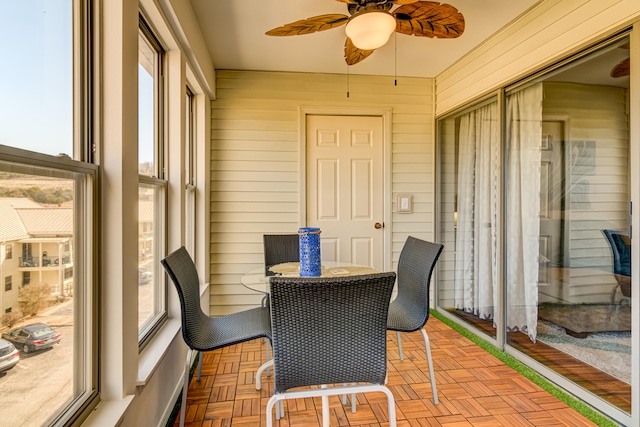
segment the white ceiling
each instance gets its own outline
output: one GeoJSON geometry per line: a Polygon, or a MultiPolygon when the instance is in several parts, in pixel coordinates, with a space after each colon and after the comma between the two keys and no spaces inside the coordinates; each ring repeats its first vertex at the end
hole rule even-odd
{"type": "MultiPolygon", "coordinates": [[[[258,70],[331,73],[345,74],[347,70],[343,52],[345,39],[344,26],[312,34],[287,37],[273,37],[264,35],[266,31],[288,23],[318,15],[336,13],[348,15],[347,4],[334,0],[190,0],[198,19],[216,69],[258,70]]],[[[421,77],[434,77],[483,41],[541,0],[451,0],[445,2],[457,8],[465,19],[465,32],[457,39],[434,39],[398,34],[372,55],[356,65],[349,67],[349,74],[421,77]]]]}

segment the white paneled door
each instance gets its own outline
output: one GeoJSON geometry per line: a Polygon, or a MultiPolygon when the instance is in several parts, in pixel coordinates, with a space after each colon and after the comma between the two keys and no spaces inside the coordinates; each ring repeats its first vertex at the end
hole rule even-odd
{"type": "Polygon", "coordinates": [[[382,116],[342,116],[308,115],[306,125],[307,137],[307,226],[321,228],[321,256],[323,261],[351,262],[383,270],[384,230],[384,181],[383,160],[384,124],[382,116]]]}
{"type": "Polygon", "coordinates": [[[565,202],[565,172],[564,121],[557,121],[545,120],[542,124],[540,191],[540,255],[538,284],[539,288],[539,297],[541,302],[559,302],[562,298],[562,277],[558,274],[565,271],[559,269],[564,263],[564,241],[565,237],[562,228],[565,202]]]}

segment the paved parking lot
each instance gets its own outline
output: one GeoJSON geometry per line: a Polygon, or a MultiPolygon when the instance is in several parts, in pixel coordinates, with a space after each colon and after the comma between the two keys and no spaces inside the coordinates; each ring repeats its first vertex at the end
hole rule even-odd
{"type": "Polygon", "coordinates": [[[0,425],[33,426],[40,426],[57,409],[73,396],[73,346],[72,301],[70,300],[59,305],[40,316],[26,320],[23,324],[42,322],[47,323],[63,335],[60,343],[49,349],[27,354],[21,354],[21,360],[14,368],[0,375],[0,425]]]}

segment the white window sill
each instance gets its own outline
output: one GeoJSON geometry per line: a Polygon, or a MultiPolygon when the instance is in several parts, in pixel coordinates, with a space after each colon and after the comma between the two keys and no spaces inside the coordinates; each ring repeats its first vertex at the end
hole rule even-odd
{"type": "Polygon", "coordinates": [[[119,400],[106,401],[104,400],[97,405],[95,409],[82,424],[83,427],[90,427],[94,426],[98,427],[109,426],[115,426],[120,424],[122,415],[126,412],[126,410],[131,403],[135,395],[129,395],[119,400]]]}

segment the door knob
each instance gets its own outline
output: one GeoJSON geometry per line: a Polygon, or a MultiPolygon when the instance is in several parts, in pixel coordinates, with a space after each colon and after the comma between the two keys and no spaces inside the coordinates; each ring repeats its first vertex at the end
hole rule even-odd
{"type": "Polygon", "coordinates": [[[382,223],[383,224],[379,223],[375,223],[374,228],[376,229],[380,229],[384,227],[384,224],[382,223]]]}

